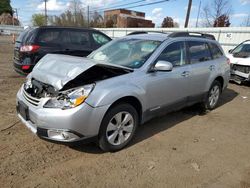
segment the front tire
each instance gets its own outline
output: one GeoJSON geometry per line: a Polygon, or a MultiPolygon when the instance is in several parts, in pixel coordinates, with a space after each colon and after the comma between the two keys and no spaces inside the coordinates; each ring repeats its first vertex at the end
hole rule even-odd
{"type": "Polygon", "coordinates": [[[208,94],[203,104],[204,111],[205,110],[211,110],[215,109],[218,103],[221,93],[222,89],[221,84],[219,81],[215,80],[211,86],[209,90],[208,94]]]}
{"type": "Polygon", "coordinates": [[[124,103],[115,106],[110,109],[106,114],[103,119],[100,129],[98,143],[99,141],[99,146],[102,150],[107,151],[117,151],[123,148],[130,142],[134,135],[139,122],[138,115],[137,111],[136,110],[132,105],[124,103]]]}

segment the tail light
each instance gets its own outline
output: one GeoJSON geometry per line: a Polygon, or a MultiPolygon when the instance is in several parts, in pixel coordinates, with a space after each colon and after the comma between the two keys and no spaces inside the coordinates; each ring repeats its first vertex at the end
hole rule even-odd
{"type": "Polygon", "coordinates": [[[227,64],[230,65],[231,63],[229,58],[227,58],[227,64]]]}
{"type": "Polygon", "coordinates": [[[30,65],[23,65],[22,68],[22,70],[28,70],[30,67],[30,65]]]}
{"type": "Polygon", "coordinates": [[[34,52],[39,51],[37,50],[41,47],[37,45],[24,45],[26,46],[22,46],[20,49],[20,52],[34,52]]]}

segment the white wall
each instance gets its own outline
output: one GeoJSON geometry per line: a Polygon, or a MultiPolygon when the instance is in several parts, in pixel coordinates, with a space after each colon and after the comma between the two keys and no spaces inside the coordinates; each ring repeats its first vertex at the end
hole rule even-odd
{"type": "Polygon", "coordinates": [[[124,36],[134,31],[148,31],[167,32],[165,33],[172,32],[181,32],[185,31],[194,32],[199,32],[206,33],[214,35],[216,39],[222,46],[226,53],[229,49],[235,48],[234,47],[243,41],[250,39],[250,27],[227,27],[225,28],[95,28],[105,33],[112,38],[116,38],[119,37],[124,36]]]}
{"type": "Polygon", "coordinates": [[[20,26],[5,25],[0,25],[0,33],[8,35],[13,34],[18,34],[24,30],[24,27],[20,26]]]}

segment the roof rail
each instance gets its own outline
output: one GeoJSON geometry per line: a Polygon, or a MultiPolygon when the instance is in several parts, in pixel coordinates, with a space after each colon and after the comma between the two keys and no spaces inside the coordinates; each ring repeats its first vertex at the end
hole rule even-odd
{"type": "Polygon", "coordinates": [[[168,34],[168,33],[160,31],[136,31],[132,32],[126,35],[131,35],[144,34],[156,33],[167,34],[168,34]]]}
{"type": "Polygon", "coordinates": [[[205,38],[213,40],[216,40],[214,36],[214,35],[202,33],[196,32],[176,32],[169,34],[168,37],[174,37],[172,38],[177,37],[192,37],[205,38]]]}

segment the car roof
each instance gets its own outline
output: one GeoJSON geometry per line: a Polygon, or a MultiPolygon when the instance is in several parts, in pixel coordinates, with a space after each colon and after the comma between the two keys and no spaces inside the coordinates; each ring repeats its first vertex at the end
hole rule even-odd
{"type": "Polygon", "coordinates": [[[215,42],[216,44],[216,41],[213,35],[201,33],[177,32],[170,33],[152,32],[153,33],[148,32],[150,33],[145,33],[139,34],[141,33],[132,34],[128,34],[128,35],[124,37],[127,38],[137,39],[152,40],[159,41],[163,42],[164,40],[171,39],[178,37],[182,38],[195,39],[197,40],[215,42]]]}

